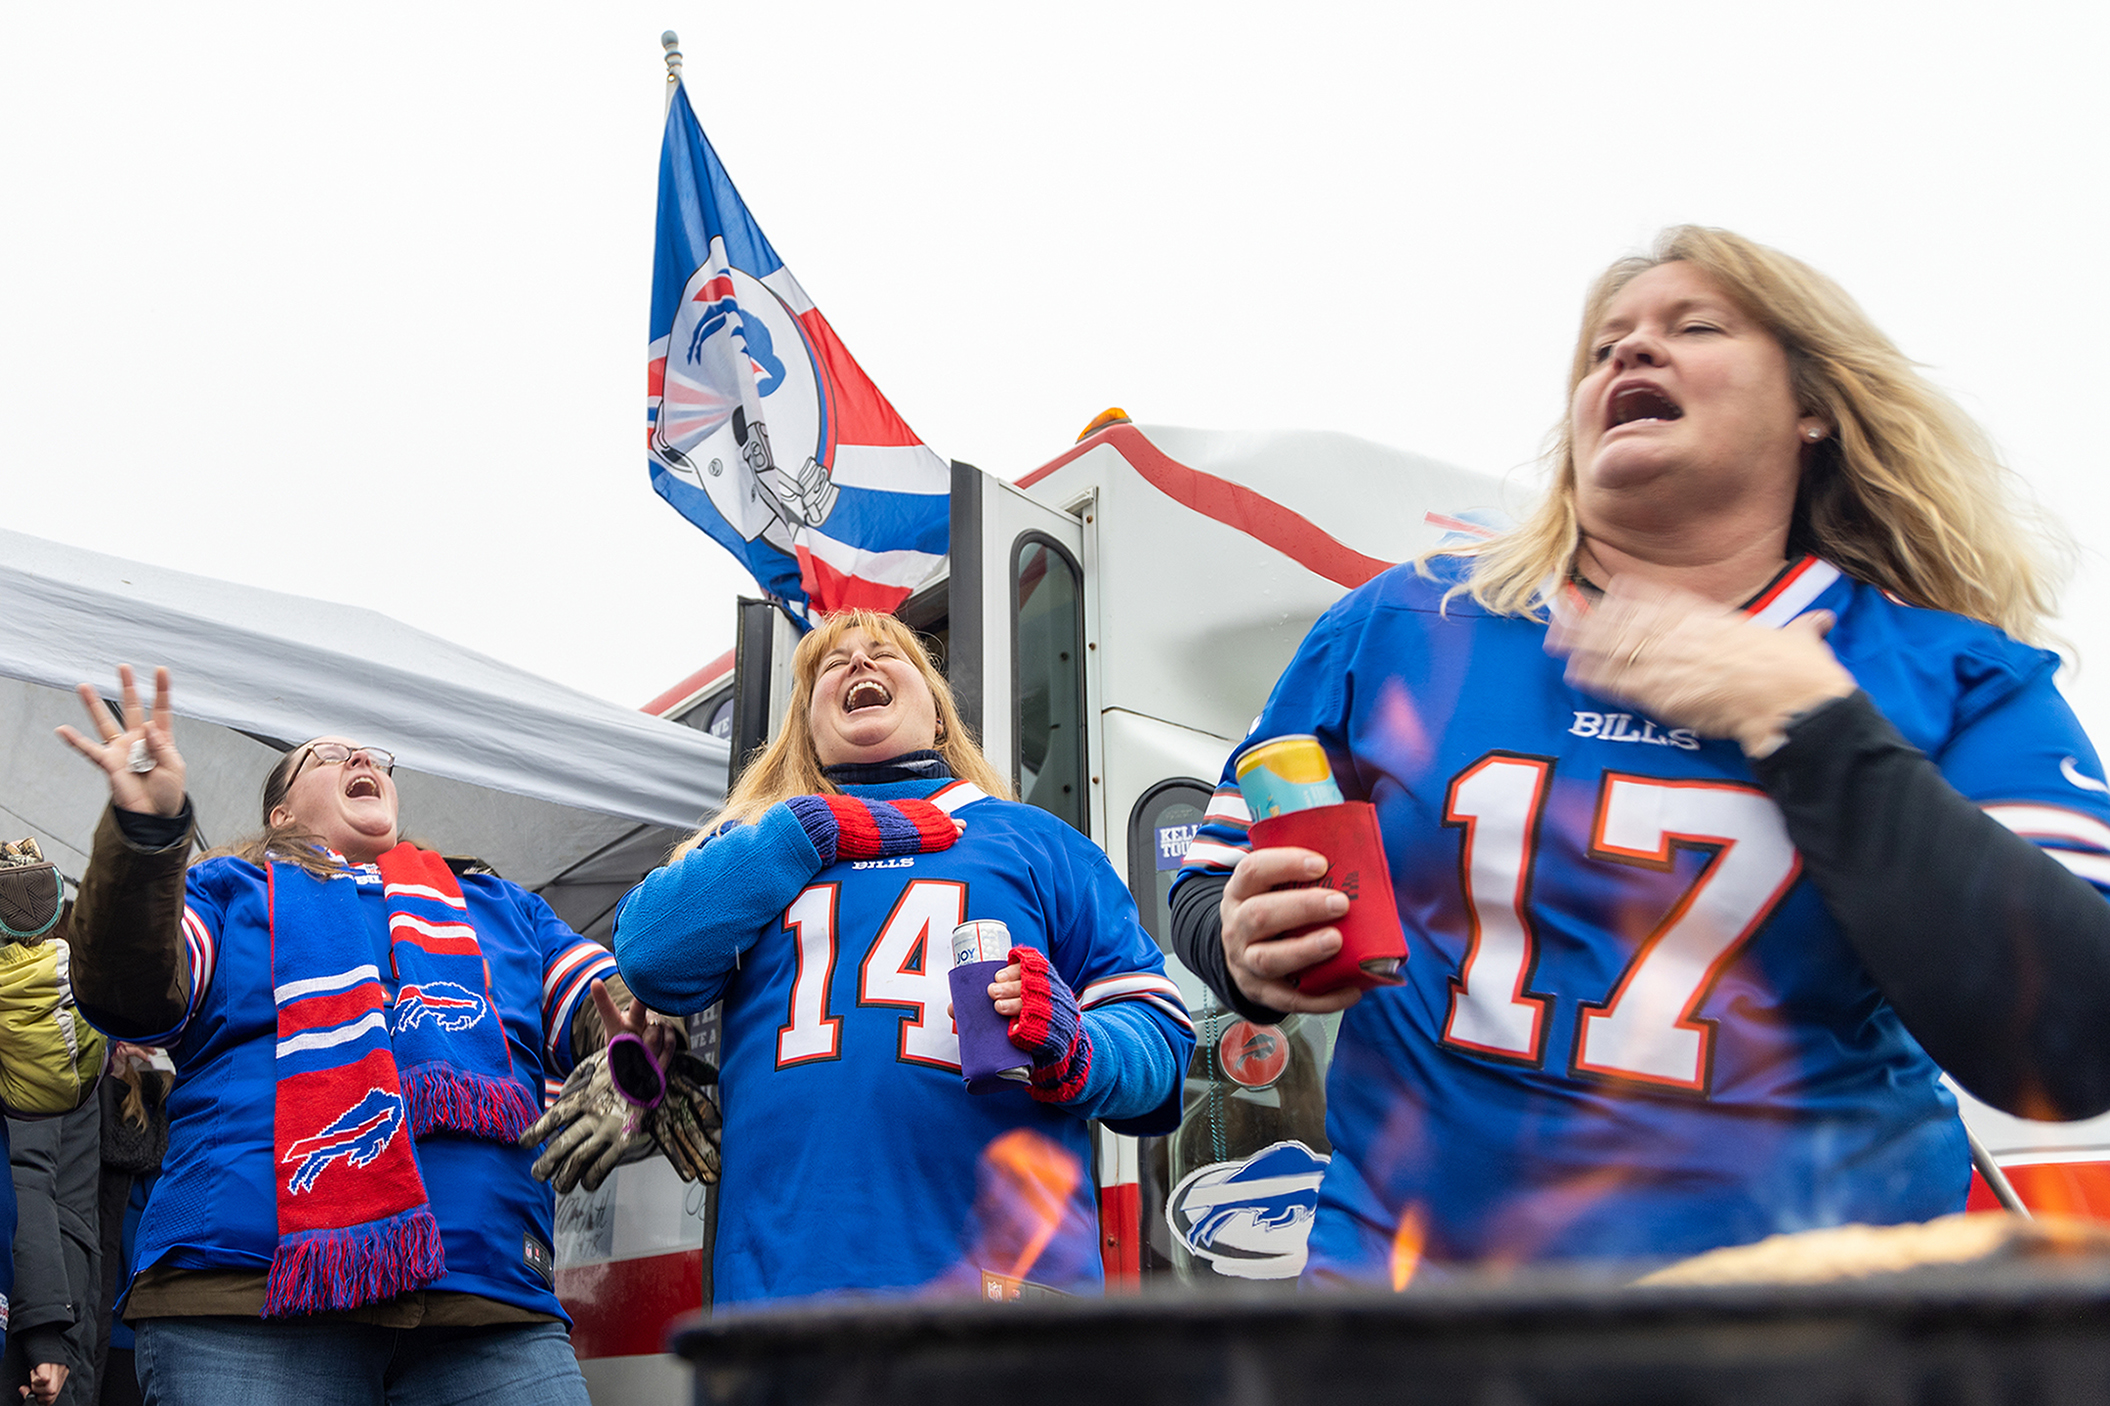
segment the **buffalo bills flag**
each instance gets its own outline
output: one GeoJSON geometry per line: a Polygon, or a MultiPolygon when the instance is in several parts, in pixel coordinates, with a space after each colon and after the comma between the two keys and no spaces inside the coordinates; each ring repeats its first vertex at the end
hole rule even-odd
{"type": "Polygon", "coordinates": [[[652,486],[670,505],[742,559],[763,589],[804,617],[857,606],[890,612],[942,565],[947,550],[949,465],[919,440],[851,357],[757,226],[702,132],[684,91],[677,84],[668,109],[661,162],[648,363],[648,459],[652,486]]]}

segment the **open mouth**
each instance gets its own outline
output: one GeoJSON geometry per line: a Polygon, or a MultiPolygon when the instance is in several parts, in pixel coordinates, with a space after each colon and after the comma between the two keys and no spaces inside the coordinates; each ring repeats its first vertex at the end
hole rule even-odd
{"type": "Polygon", "coordinates": [[[1682,418],[1682,409],[1657,388],[1646,384],[1636,384],[1620,389],[1612,396],[1609,409],[1608,428],[1647,420],[1672,421],[1682,418]]]}
{"type": "Polygon", "coordinates": [[[345,788],[345,796],[350,799],[371,798],[379,799],[382,793],[377,779],[369,775],[360,775],[354,777],[345,788]]]}
{"type": "Polygon", "coordinates": [[[886,706],[892,702],[892,695],[882,683],[875,679],[866,679],[855,682],[846,690],[843,700],[843,710],[848,714],[869,708],[886,706]]]}

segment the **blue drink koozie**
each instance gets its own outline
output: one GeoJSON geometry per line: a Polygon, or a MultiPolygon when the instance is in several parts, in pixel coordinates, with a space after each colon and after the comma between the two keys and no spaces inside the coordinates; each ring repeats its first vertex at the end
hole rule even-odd
{"type": "Polygon", "coordinates": [[[1002,1077],[1008,1072],[1029,1070],[1031,1059],[1008,1040],[1008,1019],[997,1013],[987,990],[996,972],[1007,965],[1011,941],[1006,924],[995,920],[969,920],[954,929],[951,942],[953,965],[949,977],[964,1083],[971,1094],[984,1094],[1021,1081],[1002,1077]]]}
{"type": "Polygon", "coordinates": [[[1030,1057],[1011,1043],[1008,1037],[1008,1020],[996,1011],[987,989],[995,974],[1007,964],[1006,957],[955,966],[949,974],[955,1023],[959,1039],[962,1077],[970,1094],[986,1094],[1007,1086],[1024,1089],[1024,1082],[1002,1077],[1006,1071],[1021,1071],[1030,1067],[1030,1057]]]}

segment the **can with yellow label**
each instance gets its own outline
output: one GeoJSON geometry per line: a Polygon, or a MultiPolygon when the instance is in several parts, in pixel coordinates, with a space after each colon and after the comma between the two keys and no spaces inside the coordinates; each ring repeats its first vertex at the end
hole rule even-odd
{"type": "Polygon", "coordinates": [[[1342,802],[1343,798],[1331,774],[1330,765],[1317,739],[1311,735],[1286,735],[1258,744],[1240,755],[1234,773],[1253,820],[1342,802]]]}

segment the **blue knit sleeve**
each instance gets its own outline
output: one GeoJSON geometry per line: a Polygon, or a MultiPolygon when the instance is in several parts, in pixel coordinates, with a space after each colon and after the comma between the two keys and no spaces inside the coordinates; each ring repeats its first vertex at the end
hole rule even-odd
{"type": "Polygon", "coordinates": [[[743,953],[824,865],[796,817],[783,805],[773,806],[755,824],[731,827],[646,877],[618,906],[613,947],[621,974],[634,994],[656,1010],[684,1014],[704,1009],[719,997],[743,953]]]}
{"type": "Polygon", "coordinates": [[[1169,1016],[1145,1001],[1116,1001],[1083,1012],[1081,1023],[1093,1042],[1092,1060],[1084,1090],[1077,1099],[1059,1105],[1081,1118],[1106,1120],[1118,1132],[1133,1134],[1166,1134],[1178,1126],[1185,1061],[1193,1046],[1192,1032],[1179,1027],[1169,1016]]]}

